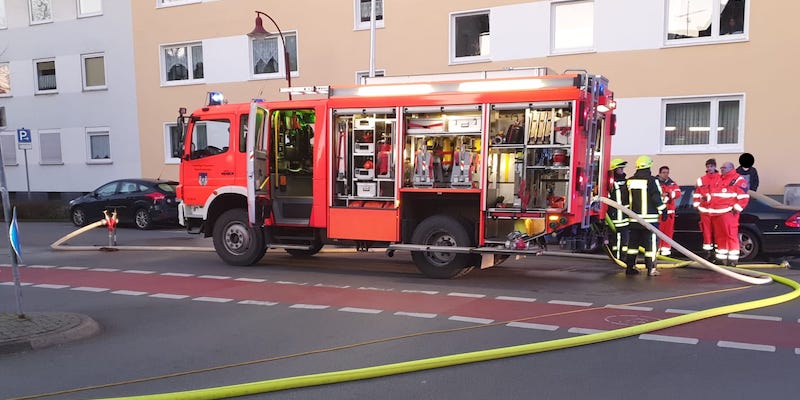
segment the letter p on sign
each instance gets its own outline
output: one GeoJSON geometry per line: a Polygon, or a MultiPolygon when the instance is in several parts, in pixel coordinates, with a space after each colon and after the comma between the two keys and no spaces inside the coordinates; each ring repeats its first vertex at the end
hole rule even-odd
{"type": "Polygon", "coordinates": [[[31,130],[23,128],[17,130],[18,148],[21,149],[32,149],[32,141],[31,130]]]}

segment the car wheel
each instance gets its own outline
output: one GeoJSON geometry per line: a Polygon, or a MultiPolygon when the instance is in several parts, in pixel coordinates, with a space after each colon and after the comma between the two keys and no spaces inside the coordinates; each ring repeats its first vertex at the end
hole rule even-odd
{"type": "MultiPolygon", "coordinates": [[[[448,246],[461,247],[472,246],[469,236],[463,225],[458,221],[450,217],[438,215],[430,217],[421,222],[414,231],[411,242],[415,244],[437,246],[448,246]]],[[[432,278],[445,279],[455,278],[464,275],[473,269],[471,265],[471,259],[469,254],[440,251],[411,251],[412,258],[419,270],[425,275],[432,278]]]]}
{"type": "Polygon", "coordinates": [[[739,261],[748,261],[752,260],[757,257],[760,250],[760,245],[758,239],[755,234],[751,231],[747,229],[740,229],[738,236],[739,237],[740,251],[739,261]]]}
{"type": "Polygon", "coordinates": [[[86,214],[84,210],[78,207],[77,207],[72,210],[71,215],[71,219],[74,225],[80,227],[87,225],[87,218],[86,214]]]}
{"type": "Polygon", "coordinates": [[[134,222],[137,228],[144,230],[150,229],[152,226],[152,221],[151,217],[149,213],[146,209],[138,209],[134,215],[134,222]]]}

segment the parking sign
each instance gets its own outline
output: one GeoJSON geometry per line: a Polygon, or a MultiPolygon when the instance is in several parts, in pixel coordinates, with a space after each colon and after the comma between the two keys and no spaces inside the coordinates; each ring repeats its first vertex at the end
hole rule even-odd
{"type": "Polygon", "coordinates": [[[18,148],[21,149],[32,149],[32,138],[31,131],[28,129],[22,128],[17,130],[18,148]]]}

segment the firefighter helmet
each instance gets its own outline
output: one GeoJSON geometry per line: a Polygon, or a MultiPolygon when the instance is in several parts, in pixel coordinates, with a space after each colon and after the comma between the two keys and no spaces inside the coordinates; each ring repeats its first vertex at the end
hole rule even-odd
{"type": "Polygon", "coordinates": [[[611,160],[610,165],[610,169],[613,170],[620,167],[624,167],[627,165],[627,161],[624,160],[620,158],[615,158],[611,160]]]}
{"type": "Polygon", "coordinates": [[[641,156],[637,158],[636,163],[636,168],[638,169],[642,169],[651,168],[653,164],[653,159],[648,156],[641,156]]]}

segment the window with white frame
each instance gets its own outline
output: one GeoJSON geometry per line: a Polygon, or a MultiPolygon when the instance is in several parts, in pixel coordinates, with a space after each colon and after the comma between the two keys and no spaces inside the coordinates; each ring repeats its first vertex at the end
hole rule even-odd
{"type": "Polygon", "coordinates": [[[34,60],[34,65],[36,81],[36,94],[51,93],[55,93],[57,89],[56,70],[55,59],[48,59],[34,60]]]}
{"type": "Polygon", "coordinates": [[[739,95],[696,98],[666,99],[663,103],[663,119],[665,123],[663,133],[663,149],[667,151],[700,151],[704,152],[741,151],[743,134],[743,96],[739,95]]]}
{"type": "Polygon", "coordinates": [[[7,96],[11,95],[10,68],[10,64],[7,62],[3,63],[0,63],[0,97],[7,96]]]}
{"type": "Polygon", "coordinates": [[[6,0],[0,0],[0,29],[4,29],[7,28],[7,23],[6,4],[6,0]]]}
{"type": "Polygon", "coordinates": [[[102,0],[77,0],[78,18],[102,15],[103,11],[102,6],[102,0]]]}
{"type": "Polygon", "coordinates": [[[165,123],[164,127],[165,163],[170,164],[179,164],[181,160],[179,157],[174,156],[178,154],[182,154],[184,150],[183,147],[182,135],[178,126],[176,123],[165,123]]]}
{"type": "MultiPolygon", "coordinates": [[[[369,77],[369,71],[357,71],[356,74],[356,84],[360,84],[358,85],[364,84],[364,80],[369,77]]],[[[381,77],[385,76],[385,70],[380,69],[380,70],[375,69],[374,73],[374,77],[381,77]]]]}
{"type": "Polygon", "coordinates": [[[203,63],[203,49],[201,43],[194,43],[177,45],[162,46],[162,78],[164,82],[190,82],[202,79],[204,78],[203,63]]]}
{"type": "Polygon", "coordinates": [[[60,132],[57,130],[39,130],[40,156],[40,164],[63,164],[62,157],[60,132]]]}
{"type": "MultiPolygon", "coordinates": [[[[354,0],[355,18],[355,30],[370,29],[371,15],[371,8],[372,0],[354,0]]],[[[375,27],[384,27],[383,12],[383,0],[375,0],[375,27]]]]}
{"type": "Polygon", "coordinates": [[[29,8],[30,24],[38,24],[51,22],[53,21],[52,6],[52,0],[28,0],[29,8]]]}
{"type": "Polygon", "coordinates": [[[165,7],[176,6],[195,3],[199,3],[203,0],[157,0],[157,7],[165,7]]]}
{"type": "Polygon", "coordinates": [[[96,90],[107,89],[104,58],[104,53],[94,53],[81,55],[82,63],[83,90],[96,90]]]}
{"type": "Polygon", "coordinates": [[[746,0],[667,0],[667,27],[666,38],[668,43],[701,42],[712,40],[740,39],[745,35],[747,26],[746,19],[746,0]]]}
{"type": "Polygon", "coordinates": [[[90,163],[103,163],[111,161],[110,140],[110,131],[108,127],[95,127],[86,129],[87,143],[87,155],[88,153],[90,163]]]}
{"type": "Polygon", "coordinates": [[[555,2],[551,3],[551,22],[552,26],[551,33],[552,37],[551,44],[553,53],[575,52],[592,50],[594,45],[594,0],[587,1],[573,1],[555,2]]]}
{"type": "Polygon", "coordinates": [[[2,151],[3,165],[7,165],[12,166],[18,164],[16,153],[17,153],[16,139],[15,135],[11,134],[4,134],[0,136],[0,151],[2,151]]]}
{"type": "MultiPolygon", "coordinates": [[[[251,72],[254,78],[284,78],[286,74],[285,67],[283,44],[280,39],[279,34],[264,38],[255,38],[251,39],[251,47],[252,63],[251,72]]],[[[289,68],[292,74],[296,74],[298,70],[297,51],[297,36],[296,32],[283,33],[289,57],[289,68]]]]}
{"type": "Polygon", "coordinates": [[[465,13],[455,13],[451,14],[450,28],[450,62],[458,62],[486,61],[490,55],[489,50],[490,37],[489,14],[489,10],[484,11],[476,11],[465,13]]]}

